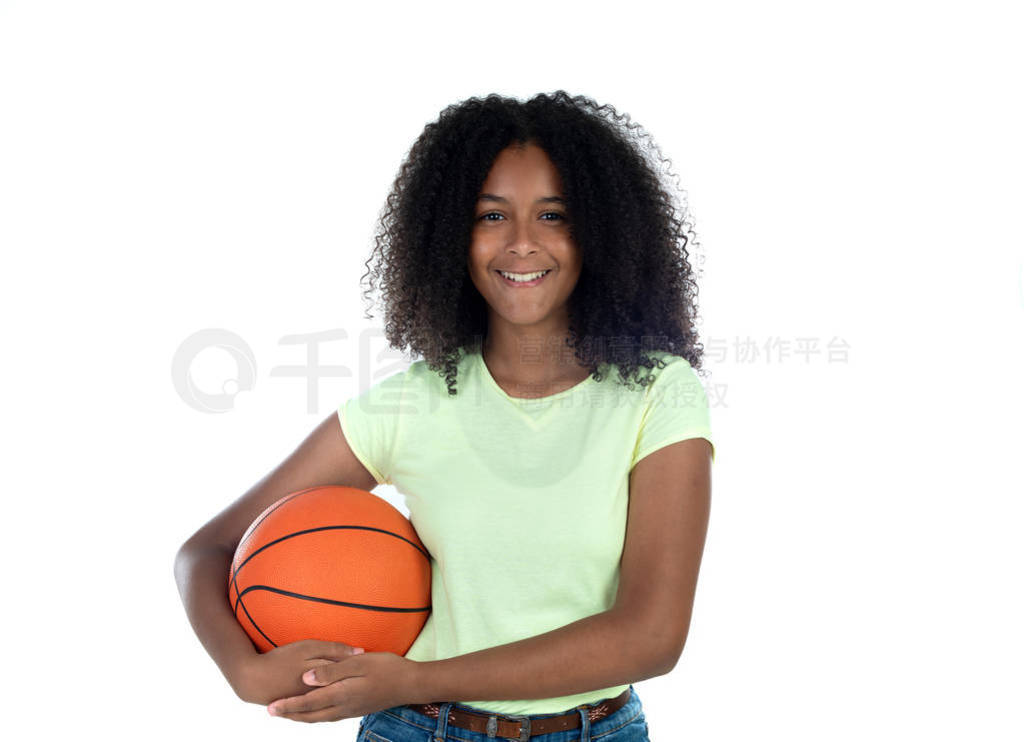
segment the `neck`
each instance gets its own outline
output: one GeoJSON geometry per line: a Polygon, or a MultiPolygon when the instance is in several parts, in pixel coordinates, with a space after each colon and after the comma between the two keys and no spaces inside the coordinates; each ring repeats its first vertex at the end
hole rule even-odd
{"type": "Polygon", "coordinates": [[[493,377],[537,387],[561,381],[578,379],[587,375],[587,369],[579,364],[572,349],[566,343],[569,336],[567,327],[552,327],[545,330],[539,328],[497,327],[491,325],[483,342],[482,354],[493,377]]]}

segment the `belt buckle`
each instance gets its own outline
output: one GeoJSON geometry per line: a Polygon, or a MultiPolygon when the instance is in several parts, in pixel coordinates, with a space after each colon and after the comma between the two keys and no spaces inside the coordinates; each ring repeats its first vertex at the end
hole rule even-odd
{"type": "Polygon", "coordinates": [[[529,716],[521,716],[507,715],[507,718],[521,722],[521,729],[518,742],[528,742],[531,735],[531,728],[529,716]]]}

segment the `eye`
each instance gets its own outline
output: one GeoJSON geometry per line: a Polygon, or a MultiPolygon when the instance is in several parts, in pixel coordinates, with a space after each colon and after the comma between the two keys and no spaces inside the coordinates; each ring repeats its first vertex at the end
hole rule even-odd
{"type": "MultiPolygon", "coordinates": [[[[566,220],[566,216],[559,212],[546,212],[541,215],[543,221],[551,221],[566,220]],[[552,215],[556,219],[545,219],[542,217],[551,217],[552,215]]],[[[498,212],[488,212],[477,217],[479,221],[497,221],[498,219],[502,219],[506,218],[498,212]],[[492,219],[489,217],[496,217],[496,219],[492,219]]]]}

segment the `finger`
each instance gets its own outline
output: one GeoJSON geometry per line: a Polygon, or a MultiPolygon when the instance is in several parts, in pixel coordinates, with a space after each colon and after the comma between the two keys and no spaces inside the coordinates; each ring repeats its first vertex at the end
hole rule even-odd
{"type": "Polygon", "coordinates": [[[328,708],[338,703],[340,698],[336,694],[340,688],[324,687],[314,689],[302,695],[294,696],[276,700],[268,705],[268,712],[272,715],[284,716],[289,714],[313,712],[328,708]]]}
{"type": "Polygon", "coordinates": [[[322,659],[307,659],[304,664],[307,670],[333,664],[337,661],[332,660],[322,659]]]}
{"type": "Polygon", "coordinates": [[[324,686],[352,677],[360,676],[363,664],[355,658],[350,658],[346,661],[339,661],[312,668],[303,673],[302,680],[309,685],[324,686]]]}
{"type": "Polygon", "coordinates": [[[337,642],[332,642],[320,640],[306,640],[308,646],[304,648],[307,650],[307,656],[311,658],[323,658],[335,660],[344,659],[363,652],[363,648],[358,648],[348,644],[337,642]]]}
{"type": "Polygon", "coordinates": [[[344,718],[348,718],[341,706],[332,706],[318,711],[308,712],[299,712],[283,715],[282,718],[286,718],[294,721],[298,721],[310,723],[316,722],[337,721],[344,718]]]}

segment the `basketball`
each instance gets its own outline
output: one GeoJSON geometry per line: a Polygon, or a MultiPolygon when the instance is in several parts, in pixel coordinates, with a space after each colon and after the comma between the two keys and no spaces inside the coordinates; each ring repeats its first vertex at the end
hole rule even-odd
{"type": "Polygon", "coordinates": [[[261,653],[282,645],[306,639],[333,641],[364,648],[366,652],[385,651],[403,656],[419,634],[430,612],[431,578],[430,558],[409,520],[387,501],[367,491],[343,486],[318,486],[286,495],[261,513],[244,533],[235,552],[229,575],[228,594],[233,613],[261,653]]]}

